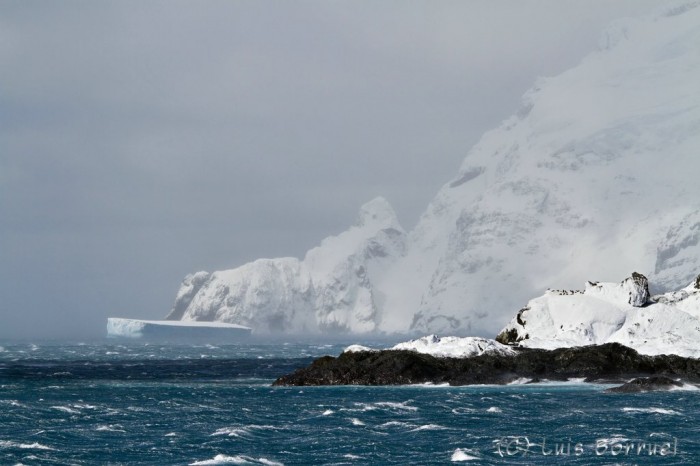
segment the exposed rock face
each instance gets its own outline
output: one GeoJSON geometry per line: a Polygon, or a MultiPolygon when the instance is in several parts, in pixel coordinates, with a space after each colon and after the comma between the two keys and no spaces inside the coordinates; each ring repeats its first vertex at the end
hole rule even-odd
{"type": "Polygon", "coordinates": [[[515,355],[487,354],[465,358],[439,358],[411,351],[388,350],[365,352],[345,352],[336,358],[328,356],[317,359],[309,366],[277,379],[273,385],[395,385],[399,384],[448,383],[452,385],[485,384],[505,384],[524,377],[535,379],[564,380],[575,377],[585,377],[587,381],[614,380],[624,381],[631,377],[657,375],[676,376],[692,381],[700,381],[700,360],[684,358],[677,356],[644,356],[631,349],[616,343],[601,345],[551,350],[531,349],[520,349],[515,355]]]}
{"type": "Polygon", "coordinates": [[[629,295],[628,304],[637,307],[641,307],[647,304],[650,296],[648,285],[648,279],[643,275],[636,272],[633,272],[631,277],[625,279],[622,283],[622,287],[627,290],[629,295]]]}
{"type": "Polygon", "coordinates": [[[675,388],[682,387],[683,383],[677,381],[665,376],[652,376],[654,377],[636,378],[618,387],[614,387],[606,390],[607,392],[614,393],[635,393],[653,391],[666,391],[675,388]]]}

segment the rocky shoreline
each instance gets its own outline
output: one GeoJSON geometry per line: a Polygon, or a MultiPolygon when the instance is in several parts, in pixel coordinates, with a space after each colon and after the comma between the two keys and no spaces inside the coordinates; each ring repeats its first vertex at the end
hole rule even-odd
{"type": "Polygon", "coordinates": [[[513,355],[497,354],[485,354],[462,358],[438,357],[409,350],[394,350],[345,352],[337,357],[327,356],[317,359],[309,366],[278,378],[272,385],[279,386],[364,385],[445,384],[456,386],[478,384],[508,384],[525,378],[534,383],[544,380],[563,381],[573,378],[583,378],[587,382],[614,383],[626,383],[629,379],[659,376],[682,380],[688,383],[700,383],[700,359],[682,357],[675,355],[643,356],[633,349],[617,343],[561,348],[551,350],[515,347],[513,355]]]}

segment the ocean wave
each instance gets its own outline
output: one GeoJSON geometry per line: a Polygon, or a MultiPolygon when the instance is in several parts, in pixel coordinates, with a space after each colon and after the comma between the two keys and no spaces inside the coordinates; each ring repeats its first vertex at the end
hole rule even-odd
{"type": "Polygon", "coordinates": [[[426,425],[422,425],[410,430],[410,432],[426,431],[443,430],[447,429],[446,427],[435,424],[428,424],[426,425]]]}
{"type": "Polygon", "coordinates": [[[460,462],[476,460],[481,459],[478,457],[473,455],[471,450],[466,449],[456,448],[451,457],[451,462],[460,462]]]}
{"type": "Polygon", "coordinates": [[[252,435],[254,431],[267,430],[281,430],[281,428],[276,426],[268,425],[263,425],[251,424],[251,425],[220,428],[209,436],[219,436],[240,437],[252,435]]]}
{"type": "Polygon", "coordinates": [[[674,410],[656,407],[639,408],[629,407],[625,407],[621,409],[623,412],[636,413],[648,413],[657,414],[678,415],[683,414],[674,410]]]}
{"type": "Polygon", "coordinates": [[[263,457],[255,458],[240,455],[230,456],[222,454],[218,454],[214,458],[190,463],[190,466],[210,466],[215,465],[238,464],[260,464],[268,466],[284,466],[283,463],[277,462],[263,457]]]}
{"type": "Polygon", "coordinates": [[[8,449],[13,448],[26,449],[43,450],[55,450],[57,449],[36,442],[29,444],[16,442],[12,441],[0,440],[0,448],[6,448],[8,449]]]}

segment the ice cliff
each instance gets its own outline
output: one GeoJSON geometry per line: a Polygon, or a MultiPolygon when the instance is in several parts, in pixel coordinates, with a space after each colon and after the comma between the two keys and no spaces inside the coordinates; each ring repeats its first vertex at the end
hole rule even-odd
{"type": "MultiPolygon", "coordinates": [[[[557,76],[541,79],[524,95],[520,110],[484,136],[467,154],[458,174],[440,190],[412,231],[404,232],[388,202],[379,198],[362,207],[358,222],[345,232],[324,240],[301,259],[289,258],[256,261],[231,270],[190,275],[184,281],[168,319],[229,322],[253,327],[255,332],[370,332],[494,334],[524,302],[550,286],[573,288],[592,274],[610,282],[634,269],[649,277],[657,293],[684,286],[700,271],[700,184],[697,179],[700,155],[700,13],[698,2],[677,3],[650,16],[617,22],[603,33],[599,49],[582,60],[577,66],[557,76]]],[[[632,300],[644,300],[643,293],[632,300]]]]}

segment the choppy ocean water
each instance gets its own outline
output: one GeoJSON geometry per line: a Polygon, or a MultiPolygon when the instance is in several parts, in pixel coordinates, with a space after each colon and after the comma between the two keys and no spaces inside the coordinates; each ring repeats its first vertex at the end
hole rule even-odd
{"type": "Polygon", "coordinates": [[[0,464],[158,464],[171,465],[258,464],[310,465],[315,464],[497,464],[597,464],[700,465],[700,391],[685,390],[642,394],[605,394],[605,386],[577,383],[529,385],[456,387],[436,386],[370,387],[271,387],[272,380],[325,354],[337,355],[344,345],[285,344],[273,345],[192,345],[120,344],[112,341],[93,344],[0,344],[0,464]]]}

